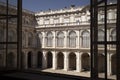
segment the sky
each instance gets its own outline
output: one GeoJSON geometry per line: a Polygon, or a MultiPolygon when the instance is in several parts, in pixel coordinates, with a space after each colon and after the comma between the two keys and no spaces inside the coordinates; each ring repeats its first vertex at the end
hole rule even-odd
{"type": "Polygon", "coordinates": [[[70,5],[81,6],[89,4],[89,1],[91,0],[23,0],[23,8],[34,12],[38,12],[42,10],[43,11],[49,10],[50,9],[54,10],[59,9],[66,7],[70,7],[70,5]]]}

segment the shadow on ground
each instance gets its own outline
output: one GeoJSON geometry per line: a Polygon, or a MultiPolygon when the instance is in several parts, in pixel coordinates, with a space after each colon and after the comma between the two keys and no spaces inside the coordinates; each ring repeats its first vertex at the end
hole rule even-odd
{"type": "MultiPolygon", "coordinates": [[[[45,72],[30,70],[20,70],[22,71],[14,70],[9,70],[4,69],[0,70],[0,80],[92,80],[89,78],[77,76],[74,76],[62,74],[54,73],[45,72]]],[[[105,80],[103,79],[98,79],[101,80],[105,80]]]]}

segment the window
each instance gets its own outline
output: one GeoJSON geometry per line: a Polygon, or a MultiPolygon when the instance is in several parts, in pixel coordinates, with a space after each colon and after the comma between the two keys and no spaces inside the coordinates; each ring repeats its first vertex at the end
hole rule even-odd
{"type": "Polygon", "coordinates": [[[102,30],[98,30],[98,41],[104,41],[104,31],[102,30]]]}
{"type": "Polygon", "coordinates": [[[12,42],[16,41],[16,37],[17,37],[15,32],[12,30],[8,30],[8,42],[12,42]]]}
{"type": "Polygon", "coordinates": [[[64,45],[64,36],[63,32],[59,32],[57,36],[57,47],[63,47],[64,45]]]}
{"type": "Polygon", "coordinates": [[[89,48],[90,46],[90,33],[88,31],[84,31],[82,34],[82,47],[85,48],[89,48]]]}
{"type": "MultiPolygon", "coordinates": [[[[98,30],[98,41],[104,41],[104,31],[102,30],[98,30]]],[[[102,45],[98,45],[98,47],[105,47],[102,45]]]]}
{"type": "Polygon", "coordinates": [[[69,23],[70,22],[69,18],[64,18],[64,23],[69,23]]]}
{"type": "MultiPolygon", "coordinates": [[[[111,33],[111,41],[116,41],[116,30],[114,29],[111,33]]],[[[117,46],[113,45],[112,44],[112,48],[115,48],[117,46]]]]}
{"type": "Polygon", "coordinates": [[[76,47],[76,37],[77,37],[75,32],[73,31],[72,30],[69,34],[69,47],[76,47]]]}
{"type": "Polygon", "coordinates": [[[29,33],[28,36],[28,47],[33,47],[33,44],[32,46],[33,42],[33,37],[32,33],[29,33]]]}
{"type": "Polygon", "coordinates": [[[47,45],[45,46],[49,47],[52,47],[53,43],[53,36],[52,32],[48,32],[46,37],[46,41],[47,45]]]}
{"type": "Polygon", "coordinates": [[[60,23],[59,22],[59,18],[55,18],[54,20],[54,24],[60,23]]]}
{"type": "Polygon", "coordinates": [[[111,33],[112,39],[110,40],[115,41],[116,41],[116,30],[113,30],[111,33]]]}
{"type": "Polygon", "coordinates": [[[45,19],[44,24],[49,24],[49,19],[45,19]]]}

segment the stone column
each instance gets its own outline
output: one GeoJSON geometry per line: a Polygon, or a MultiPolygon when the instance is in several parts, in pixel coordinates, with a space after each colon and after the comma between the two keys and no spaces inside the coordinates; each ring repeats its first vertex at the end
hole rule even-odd
{"type": "Polygon", "coordinates": [[[112,73],[111,62],[111,56],[109,52],[107,55],[107,73],[109,77],[112,73]]]}
{"type": "Polygon", "coordinates": [[[42,43],[42,48],[45,48],[45,42],[46,44],[45,39],[46,35],[45,37],[45,32],[42,32],[43,36],[43,39],[41,45],[42,43]]]}
{"type": "Polygon", "coordinates": [[[76,59],[77,57],[76,62],[77,62],[76,65],[76,70],[77,72],[81,72],[82,70],[82,64],[81,60],[82,62],[81,58],[82,60],[81,55],[78,51],[76,54],[76,59]]]}
{"type": "Polygon", "coordinates": [[[56,70],[57,68],[57,56],[56,52],[52,52],[53,56],[53,69],[56,70]]]}
{"type": "Polygon", "coordinates": [[[77,34],[76,41],[76,48],[79,48],[80,44],[79,42],[80,40],[80,36],[79,38],[80,34],[79,36],[79,31],[76,31],[76,36],[77,34]]]}
{"type": "Polygon", "coordinates": [[[69,56],[68,52],[64,52],[64,70],[67,71],[69,70],[69,61],[68,56],[69,56]]]}
{"type": "Polygon", "coordinates": [[[56,46],[56,31],[53,31],[53,48],[57,47],[56,46]]]}
{"type": "Polygon", "coordinates": [[[64,31],[64,48],[67,48],[67,31],[64,31]]]}
{"type": "Polygon", "coordinates": [[[46,51],[43,51],[42,63],[42,67],[43,69],[47,68],[47,55],[46,51]]]}

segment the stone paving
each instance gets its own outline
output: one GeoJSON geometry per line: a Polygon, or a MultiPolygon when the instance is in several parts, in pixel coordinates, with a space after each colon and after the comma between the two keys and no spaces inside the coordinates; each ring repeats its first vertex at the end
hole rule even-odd
{"type": "MultiPolygon", "coordinates": [[[[20,72],[8,73],[4,75],[9,77],[10,76],[14,76],[16,78],[21,78],[22,76],[23,79],[34,80],[50,80],[48,79],[53,80],[77,80],[79,77],[85,77],[90,78],[90,72],[89,71],[83,72],[69,71],[65,71],[61,69],[60,70],[46,69],[42,70],[38,69],[29,69],[29,70],[25,70],[22,72],[20,72]],[[77,76],[78,78],[74,78],[68,77],[63,76],[63,73],[65,75],[71,76],[69,75],[73,76],[77,76]],[[47,75],[50,73],[53,73],[54,75],[54,73],[58,75],[61,74],[62,76],[51,75],[47,75]],[[45,74],[41,74],[42,72],[45,73],[47,74],[45,74]],[[35,73],[38,72],[37,74],[35,73]],[[30,74],[29,72],[30,71],[30,74]]],[[[109,79],[116,80],[115,78],[117,77],[114,75],[112,76],[108,76],[109,79]]],[[[99,75],[100,78],[104,77],[104,75],[105,74],[101,73],[99,75]]],[[[1,78],[0,80],[2,80],[1,78]]]]}
{"type": "MultiPolygon", "coordinates": [[[[79,72],[73,71],[65,71],[61,69],[62,70],[58,70],[48,69],[44,69],[46,70],[42,70],[40,71],[47,72],[55,73],[64,74],[73,75],[77,76],[90,77],[90,71],[79,72]]],[[[110,79],[116,80],[116,75],[112,75],[107,77],[110,79]]],[[[103,73],[99,73],[99,77],[102,78],[104,78],[104,74],[103,73]]]]}

